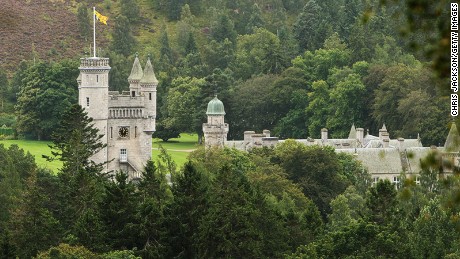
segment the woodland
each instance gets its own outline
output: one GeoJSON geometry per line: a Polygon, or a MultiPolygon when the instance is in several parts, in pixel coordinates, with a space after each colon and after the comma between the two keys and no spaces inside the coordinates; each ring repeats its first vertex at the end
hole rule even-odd
{"type": "MultiPolygon", "coordinates": [[[[308,147],[289,140],[275,147],[242,152],[232,149],[198,149],[191,153],[184,167],[178,169],[164,149],[158,161],[147,164],[139,181],[129,181],[125,173],[102,174],[102,165],[88,162],[88,158],[103,147],[98,132],[77,102],[78,57],[62,55],[58,46],[46,51],[32,49],[29,57],[13,66],[0,66],[0,118],[1,138],[52,140],[53,155],[46,158],[62,160],[63,166],[57,174],[36,166],[33,157],[14,145],[8,148],[0,146],[0,258],[362,258],[460,258],[460,181],[456,167],[452,176],[445,176],[439,153],[434,153],[421,161],[420,184],[403,174],[399,186],[383,180],[371,186],[369,173],[350,155],[337,153],[331,148],[314,146],[308,147]]],[[[366,0],[258,0],[254,1],[206,0],[106,0],[95,3],[98,11],[109,17],[108,25],[97,24],[101,42],[99,55],[111,58],[110,90],[128,90],[127,80],[136,52],[144,63],[150,54],[159,83],[156,137],[167,140],[183,132],[193,132],[201,136],[207,103],[216,93],[225,105],[226,121],[230,126],[229,139],[241,139],[244,131],[268,129],[281,139],[319,137],[321,128],[328,128],[332,137],[346,138],[352,123],[375,134],[384,122],[392,138],[415,138],[419,133],[424,145],[443,146],[452,119],[449,115],[449,2],[417,0],[388,1],[366,0]]],[[[92,30],[91,1],[72,1],[78,41],[91,42],[92,30]]],[[[82,48],[81,56],[90,55],[89,49],[82,48]]]]}

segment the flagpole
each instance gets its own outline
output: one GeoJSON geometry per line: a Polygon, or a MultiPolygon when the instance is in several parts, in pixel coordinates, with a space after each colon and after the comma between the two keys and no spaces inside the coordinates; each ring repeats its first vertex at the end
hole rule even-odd
{"type": "Polygon", "coordinates": [[[96,22],[95,11],[95,7],[93,7],[93,15],[92,13],[93,17],[93,42],[94,48],[93,53],[95,59],[96,57],[96,33],[95,29],[96,25],[95,27],[96,22]]]}

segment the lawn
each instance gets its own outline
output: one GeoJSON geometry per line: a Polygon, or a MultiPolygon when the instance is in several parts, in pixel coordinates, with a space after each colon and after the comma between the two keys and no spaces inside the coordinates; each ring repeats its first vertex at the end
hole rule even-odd
{"type": "Polygon", "coordinates": [[[11,145],[16,144],[26,152],[30,152],[35,158],[35,160],[38,166],[52,170],[56,173],[61,166],[62,166],[62,162],[58,161],[49,162],[44,159],[41,155],[46,155],[51,156],[51,149],[47,146],[53,142],[47,141],[21,140],[0,140],[0,144],[4,144],[6,148],[11,145]]]}
{"type": "MultiPolygon", "coordinates": [[[[152,158],[156,161],[160,153],[158,149],[161,144],[172,157],[176,163],[178,170],[187,161],[187,157],[189,153],[198,147],[198,138],[196,134],[192,134],[182,133],[180,138],[170,139],[167,143],[159,139],[153,139],[153,143],[152,158]]],[[[47,162],[41,155],[46,155],[51,156],[51,149],[47,146],[52,143],[48,141],[20,140],[0,140],[0,144],[4,144],[6,148],[13,144],[15,144],[26,151],[24,152],[29,152],[33,155],[38,166],[52,170],[56,173],[63,164],[59,161],[47,162]]]]}
{"type": "Polygon", "coordinates": [[[152,156],[155,162],[160,152],[158,149],[160,145],[167,150],[168,154],[170,154],[173,159],[176,163],[179,169],[187,160],[188,154],[195,149],[199,147],[198,143],[198,136],[195,134],[182,133],[179,138],[170,139],[169,141],[165,142],[159,139],[154,139],[152,147],[153,147],[152,156]]]}

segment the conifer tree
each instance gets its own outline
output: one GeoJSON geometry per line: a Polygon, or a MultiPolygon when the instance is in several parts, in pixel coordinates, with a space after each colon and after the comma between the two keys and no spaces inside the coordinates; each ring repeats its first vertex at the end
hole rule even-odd
{"type": "MultiPolygon", "coordinates": [[[[68,174],[75,175],[75,174],[89,171],[95,173],[99,173],[102,169],[102,164],[97,164],[90,160],[90,157],[103,149],[107,145],[101,143],[100,140],[103,136],[99,132],[92,123],[93,119],[89,117],[82,107],[76,104],[64,113],[63,118],[59,126],[52,135],[53,143],[50,147],[54,150],[51,152],[53,156],[63,162],[62,172],[68,174]]],[[[45,158],[52,160],[55,159],[45,156],[45,158]]]]}
{"type": "Polygon", "coordinates": [[[153,161],[149,160],[147,163],[143,172],[141,180],[138,185],[138,189],[140,197],[140,202],[137,216],[139,221],[139,225],[140,233],[139,233],[141,253],[144,258],[161,258],[165,251],[165,239],[166,231],[164,227],[164,207],[169,203],[170,197],[168,194],[168,186],[165,180],[158,171],[153,161]]]}
{"type": "Polygon", "coordinates": [[[113,40],[111,48],[116,53],[126,56],[130,55],[136,43],[135,39],[131,33],[131,29],[128,18],[123,15],[118,15],[115,20],[115,26],[112,35],[113,40]]]}
{"type": "Polygon", "coordinates": [[[79,28],[80,36],[86,40],[88,40],[91,30],[90,22],[87,7],[83,4],[82,4],[78,7],[77,14],[78,26],[79,28]]]}
{"type": "Polygon", "coordinates": [[[189,161],[184,167],[183,174],[178,176],[172,188],[172,191],[174,199],[171,205],[166,210],[166,216],[168,231],[168,236],[169,252],[168,257],[174,257],[193,258],[197,257],[197,244],[196,240],[200,222],[208,207],[208,184],[204,175],[189,161]]]}
{"type": "Polygon", "coordinates": [[[60,125],[53,135],[52,154],[55,158],[45,157],[50,160],[59,159],[64,163],[59,176],[61,187],[60,199],[61,213],[60,221],[68,228],[66,234],[75,237],[78,243],[94,250],[104,250],[104,235],[99,207],[104,189],[103,184],[105,179],[101,174],[103,163],[96,163],[90,160],[91,156],[103,149],[106,145],[99,142],[103,135],[99,134],[98,129],[92,124],[92,120],[80,105],[73,105],[70,109],[66,111],[60,125]]]}

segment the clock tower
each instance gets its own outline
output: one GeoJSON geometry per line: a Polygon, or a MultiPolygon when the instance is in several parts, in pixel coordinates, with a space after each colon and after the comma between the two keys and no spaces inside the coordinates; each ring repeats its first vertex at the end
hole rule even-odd
{"type": "Polygon", "coordinates": [[[128,81],[129,85],[129,91],[109,91],[108,75],[110,68],[108,58],[81,58],[80,74],[77,80],[79,85],[79,104],[88,112],[88,116],[93,118],[94,124],[104,136],[101,141],[108,146],[90,158],[97,163],[107,162],[104,169],[107,172],[123,171],[128,173],[130,179],[138,179],[147,161],[152,157],[152,135],[155,130],[156,110],[156,88],[158,83],[149,57],[143,71],[139,59],[136,55],[128,81]]]}

